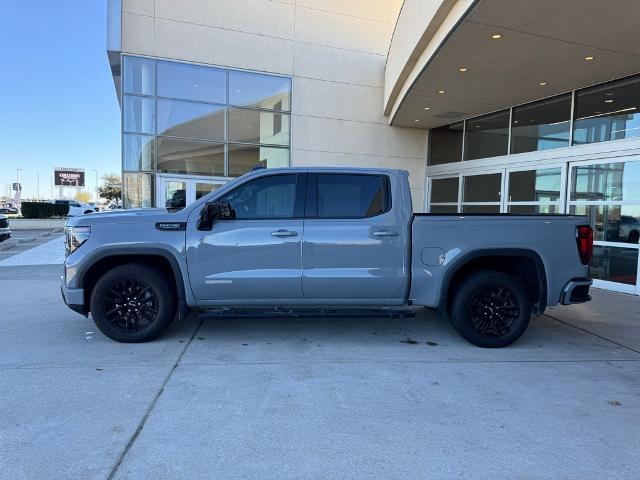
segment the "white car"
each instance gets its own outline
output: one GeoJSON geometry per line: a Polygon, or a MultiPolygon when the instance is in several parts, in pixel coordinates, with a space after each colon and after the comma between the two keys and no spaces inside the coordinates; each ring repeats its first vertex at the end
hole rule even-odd
{"type": "Polygon", "coordinates": [[[80,215],[94,213],[98,211],[98,208],[93,204],[86,204],[78,202],[74,200],[55,200],[54,203],[58,205],[68,205],[69,209],[68,216],[78,216],[80,215]]]}

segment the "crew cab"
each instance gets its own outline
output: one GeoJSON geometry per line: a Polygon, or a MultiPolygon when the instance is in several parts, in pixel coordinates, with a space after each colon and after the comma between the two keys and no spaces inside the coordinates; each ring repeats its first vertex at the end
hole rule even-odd
{"type": "Polygon", "coordinates": [[[450,215],[413,213],[407,172],[402,170],[341,168],[256,169],[180,210],[140,209],[105,212],[69,219],[66,228],[67,255],[61,285],[64,301],[72,309],[85,315],[91,314],[98,328],[114,341],[139,342],[157,338],[176,316],[183,317],[192,309],[247,307],[393,307],[424,306],[448,315],[455,329],[468,341],[482,347],[503,347],[517,340],[527,328],[532,313],[540,316],[548,305],[588,302],[591,282],[588,269],[594,239],[586,217],[566,215],[450,215]]]}

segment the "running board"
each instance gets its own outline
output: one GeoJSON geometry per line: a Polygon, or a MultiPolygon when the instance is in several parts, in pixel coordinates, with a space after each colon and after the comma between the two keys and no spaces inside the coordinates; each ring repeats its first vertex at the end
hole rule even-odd
{"type": "Polygon", "coordinates": [[[369,309],[364,308],[347,308],[343,309],[333,308],[324,308],[320,307],[314,308],[274,308],[276,307],[264,308],[257,307],[253,308],[213,308],[200,310],[199,314],[200,318],[240,319],[245,318],[257,319],[276,318],[387,318],[411,318],[415,317],[415,311],[410,309],[373,308],[369,309]]]}

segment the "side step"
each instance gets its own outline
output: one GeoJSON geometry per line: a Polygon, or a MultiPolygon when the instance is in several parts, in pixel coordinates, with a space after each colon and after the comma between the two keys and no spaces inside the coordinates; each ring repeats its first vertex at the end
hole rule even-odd
{"type": "Polygon", "coordinates": [[[225,307],[221,308],[201,309],[199,313],[200,318],[210,318],[239,319],[248,318],[255,319],[278,318],[394,318],[410,318],[415,317],[415,311],[411,309],[375,308],[328,308],[318,307],[314,308],[304,307],[266,307],[242,308],[225,307]]]}

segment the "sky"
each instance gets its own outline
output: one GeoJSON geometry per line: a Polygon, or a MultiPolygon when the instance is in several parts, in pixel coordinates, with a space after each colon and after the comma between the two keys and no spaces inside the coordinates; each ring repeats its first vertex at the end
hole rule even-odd
{"type": "Polygon", "coordinates": [[[20,178],[23,188],[22,198],[36,198],[37,173],[40,177],[40,198],[51,198],[51,186],[54,167],[80,167],[85,169],[88,190],[95,188],[95,169],[101,176],[106,173],[120,173],[120,112],[106,54],[106,0],[37,0],[3,2],[0,18],[0,135],[0,196],[5,196],[12,183],[16,181],[16,169],[21,167],[20,178]]]}

